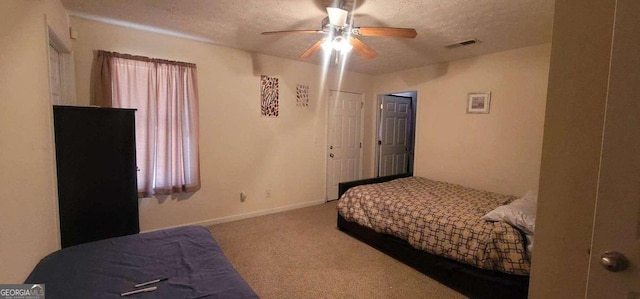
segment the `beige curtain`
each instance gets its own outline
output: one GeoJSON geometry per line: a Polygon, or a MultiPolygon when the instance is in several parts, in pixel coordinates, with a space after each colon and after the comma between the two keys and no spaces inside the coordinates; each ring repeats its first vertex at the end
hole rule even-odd
{"type": "Polygon", "coordinates": [[[162,60],[103,51],[98,51],[96,66],[99,78],[94,86],[94,101],[97,105],[120,108],[136,108],[136,149],[138,168],[138,189],[140,197],[149,197],[154,194],[163,195],[182,192],[193,192],[200,189],[198,111],[197,76],[195,64],[162,60]]]}

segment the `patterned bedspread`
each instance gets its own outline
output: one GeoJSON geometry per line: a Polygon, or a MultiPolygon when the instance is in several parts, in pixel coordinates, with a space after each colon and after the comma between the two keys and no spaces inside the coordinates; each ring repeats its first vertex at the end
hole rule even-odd
{"type": "Polygon", "coordinates": [[[479,267],[483,269],[496,270],[511,274],[528,275],[530,270],[530,262],[527,256],[522,235],[514,228],[505,222],[489,222],[479,219],[485,214],[497,207],[513,201],[515,197],[477,190],[450,183],[435,181],[419,177],[409,177],[383,183],[357,186],[349,189],[338,201],[338,212],[347,220],[374,229],[376,232],[390,234],[406,241],[415,248],[479,267]]]}

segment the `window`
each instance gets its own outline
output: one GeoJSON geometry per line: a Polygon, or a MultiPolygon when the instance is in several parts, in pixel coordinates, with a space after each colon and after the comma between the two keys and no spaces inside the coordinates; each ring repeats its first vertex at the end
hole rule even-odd
{"type": "Polygon", "coordinates": [[[103,51],[98,51],[98,61],[96,69],[100,72],[100,80],[94,89],[94,100],[99,106],[136,109],[136,150],[138,169],[138,189],[140,197],[149,197],[154,194],[161,195],[184,192],[193,192],[200,189],[199,155],[198,150],[198,104],[196,68],[195,64],[162,60],[103,51]]]}

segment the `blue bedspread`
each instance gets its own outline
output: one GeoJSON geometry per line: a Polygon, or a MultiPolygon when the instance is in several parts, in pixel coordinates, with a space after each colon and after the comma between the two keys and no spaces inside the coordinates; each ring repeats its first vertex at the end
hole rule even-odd
{"type": "Polygon", "coordinates": [[[157,286],[157,290],[128,296],[123,298],[259,298],[232,266],[208,230],[200,226],[189,226],[103,240],[74,246],[62,249],[51,254],[41,260],[26,280],[27,284],[45,284],[45,294],[47,299],[88,298],[121,298],[120,294],[134,289],[135,284],[165,277],[169,279],[149,286],[157,286]]]}

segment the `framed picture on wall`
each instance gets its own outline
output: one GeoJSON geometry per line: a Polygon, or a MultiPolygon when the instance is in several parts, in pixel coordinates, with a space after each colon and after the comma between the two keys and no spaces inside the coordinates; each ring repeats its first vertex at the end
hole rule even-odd
{"type": "Polygon", "coordinates": [[[468,98],[467,113],[473,113],[488,114],[490,110],[491,92],[475,92],[468,94],[468,98]]]}

